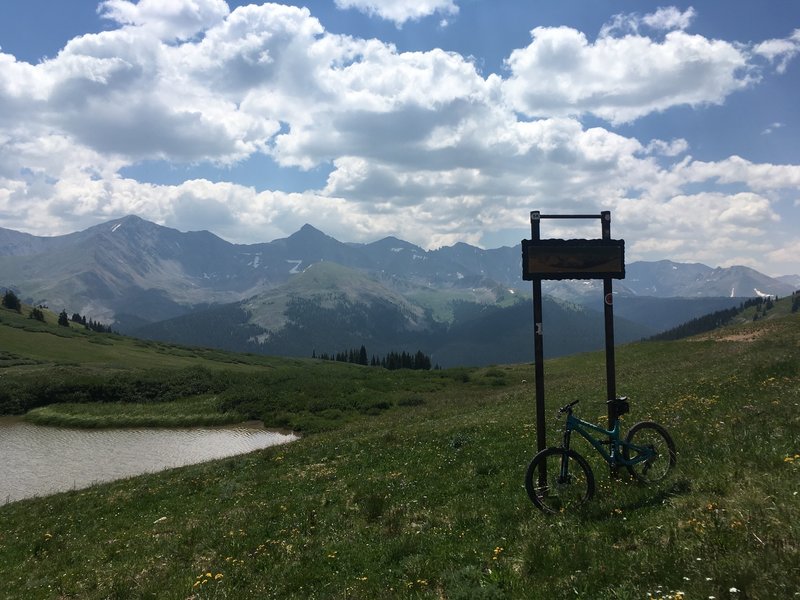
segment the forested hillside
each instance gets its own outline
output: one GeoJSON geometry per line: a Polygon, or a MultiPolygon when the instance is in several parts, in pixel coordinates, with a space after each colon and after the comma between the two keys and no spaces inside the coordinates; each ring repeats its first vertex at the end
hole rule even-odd
{"type": "Polygon", "coordinates": [[[738,321],[743,322],[749,320],[756,321],[760,319],[771,318],[797,312],[800,307],[800,292],[795,292],[787,301],[778,305],[776,300],[771,297],[759,298],[754,298],[741,303],[737,306],[728,309],[716,311],[689,321],[683,324],[649,338],[654,341],[663,340],[676,340],[704,333],[738,321]]]}

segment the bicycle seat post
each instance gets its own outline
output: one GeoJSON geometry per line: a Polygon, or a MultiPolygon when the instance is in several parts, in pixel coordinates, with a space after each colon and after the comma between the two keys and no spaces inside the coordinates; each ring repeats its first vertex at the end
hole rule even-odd
{"type": "Polygon", "coordinates": [[[607,401],[609,420],[609,430],[617,432],[617,438],[612,444],[610,453],[612,460],[610,466],[610,476],[614,479],[619,477],[619,467],[618,462],[620,449],[618,446],[620,426],[620,417],[629,412],[630,406],[627,397],[617,397],[607,401]]]}

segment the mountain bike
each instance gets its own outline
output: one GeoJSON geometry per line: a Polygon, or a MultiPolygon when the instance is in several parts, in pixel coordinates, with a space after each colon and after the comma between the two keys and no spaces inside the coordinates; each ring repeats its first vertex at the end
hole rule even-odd
{"type": "Polygon", "coordinates": [[[546,513],[562,513],[575,509],[593,497],[595,488],[594,474],[586,459],[570,447],[571,432],[576,431],[587,440],[610,466],[613,476],[623,465],[636,480],[645,484],[657,482],[665,478],[676,463],[676,452],[674,442],[666,430],[656,422],[644,421],[634,424],[623,441],[620,437],[620,417],[630,410],[627,396],[609,400],[612,418],[611,430],[573,416],[573,408],[580,400],[574,401],[558,410],[559,414],[566,414],[562,445],[558,447],[548,447],[536,454],[529,465],[525,477],[525,485],[528,495],[536,507],[546,513]]]}

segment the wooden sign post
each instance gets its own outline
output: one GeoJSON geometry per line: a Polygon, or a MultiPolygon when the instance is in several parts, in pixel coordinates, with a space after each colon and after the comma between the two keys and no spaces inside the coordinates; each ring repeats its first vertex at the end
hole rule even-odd
{"type": "MultiPolygon", "coordinates": [[[[612,400],[616,398],[612,280],[625,278],[624,240],[612,240],[610,232],[610,211],[604,211],[599,214],[545,215],[533,210],[530,214],[532,240],[522,240],[523,279],[532,281],[533,293],[535,372],[535,384],[537,419],[537,452],[546,448],[544,401],[544,375],[542,305],[542,280],[585,279],[602,279],[604,283],[605,348],[606,354],[607,399],[612,400]],[[541,239],[540,224],[542,219],[600,219],[602,239],[583,240],[541,239]]],[[[612,404],[608,404],[608,423],[613,421],[612,404]]],[[[539,474],[542,485],[547,479],[543,469],[539,474]]]]}

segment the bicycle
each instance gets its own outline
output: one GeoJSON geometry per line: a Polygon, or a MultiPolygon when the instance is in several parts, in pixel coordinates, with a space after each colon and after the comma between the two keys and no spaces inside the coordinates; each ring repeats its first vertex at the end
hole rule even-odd
{"type": "Polygon", "coordinates": [[[632,426],[624,440],[620,438],[620,417],[630,410],[627,396],[610,400],[612,419],[611,430],[573,416],[573,408],[580,400],[575,400],[557,411],[567,415],[561,447],[548,447],[537,453],[529,464],[525,477],[525,486],[528,494],[535,506],[544,512],[556,514],[573,510],[591,499],[594,495],[595,481],[591,467],[584,457],[569,447],[571,434],[574,430],[587,440],[611,467],[612,475],[616,474],[618,468],[624,466],[636,480],[647,485],[664,479],[676,463],[676,452],[674,443],[668,432],[660,424],[650,421],[641,421],[632,426]],[[601,434],[597,438],[592,433],[601,434]],[[609,446],[608,452],[603,446],[609,446]]]}

